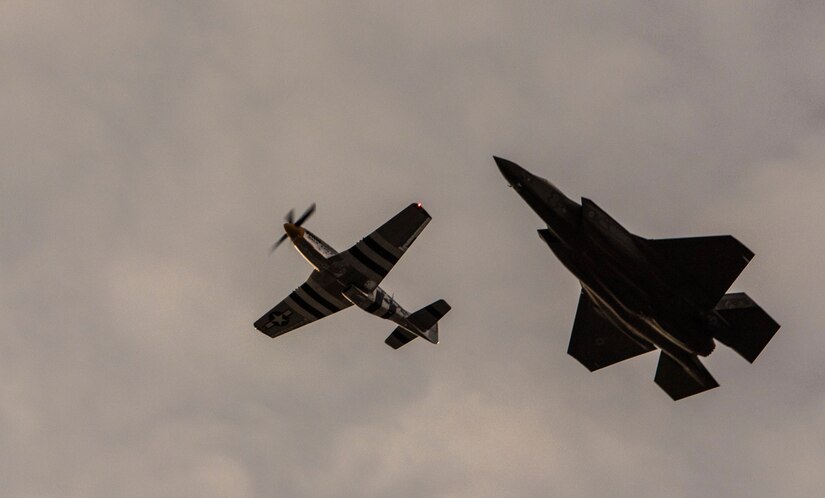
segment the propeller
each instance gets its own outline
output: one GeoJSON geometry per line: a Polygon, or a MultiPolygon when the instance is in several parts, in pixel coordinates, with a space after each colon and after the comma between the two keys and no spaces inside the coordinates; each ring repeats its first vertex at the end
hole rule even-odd
{"type": "MultiPolygon", "coordinates": [[[[312,203],[310,207],[296,220],[294,220],[294,209],[290,209],[285,218],[285,221],[296,226],[300,226],[314,213],[316,208],[316,204],[312,203]]],[[[274,243],[270,250],[270,254],[276,250],[288,237],[288,235],[284,234],[274,243]]]]}

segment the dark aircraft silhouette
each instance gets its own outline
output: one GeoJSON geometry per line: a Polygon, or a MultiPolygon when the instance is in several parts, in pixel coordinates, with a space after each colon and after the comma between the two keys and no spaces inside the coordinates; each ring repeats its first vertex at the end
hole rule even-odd
{"type": "Polygon", "coordinates": [[[675,401],[719,386],[699,360],[713,351],[715,339],[730,347],[752,364],[780,326],[744,293],[724,294],[754,254],[731,235],[672,239],[646,239],[630,233],[589,199],[583,198],[581,205],[569,199],[546,180],[532,174],[510,161],[494,157],[501,172],[510,184],[547,225],[539,234],[559,259],[580,281],[582,288],[568,351],[571,356],[593,371],[658,348],[662,349],[654,381],[675,401]]]}
{"type": "Polygon", "coordinates": [[[288,213],[284,226],[285,234],[272,247],[273,252],[288,236],[300,254],[315,268],[307,281],[253,324],[257,329],[273,338],[348,307],[354,304],[370,313],[394,322],[399,326],[384,340],[390,347],[397,349],[419,336],[432,343],[438,344],[438,321],[452,308],[442,299],[411,314],[406,311],[388,294],[379,287],[380,283],[422,231],[431,218],[419,203],[410,205],[362,240],[346,251],[339,253],[314,234],[300,226],[315,210],[314,203],[297,221],[293,221],[293,210],[288,213]]]}

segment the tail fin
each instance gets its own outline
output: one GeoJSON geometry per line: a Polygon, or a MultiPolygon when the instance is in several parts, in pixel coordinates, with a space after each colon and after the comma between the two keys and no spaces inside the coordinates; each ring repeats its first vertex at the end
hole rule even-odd
{"type": "Polygon", "coordinates": [[[424,331],[423,337],[433,343],[438,343],[438,321],[451,309],[450,305],[441,299],[413,313],[409,316],[409,320],[421,330],[424,331]]]}
{"type": "MultiPolygon", "coordinates": [[[[437,301],[426,307],[411,314],[408,319],[411,323],[421,331],[420,335],[432,343],[438,344],[438,321],[452,308],[443,299],[437,301]]],[[[398,327],[386,338],[385,343],[394,349],[398,349],[418,336],[402,327],[398,327]]]]}
{"type": "Polygon", "coordinates": [[[685,357],[684,361],[689,364],[685,367],[666,353],[662,351],[655,376],[655,382],[675,401],[720,386],[707,370],[695,356],[685,357]]]}
{"type": "Polygon", "coordinates": [[[716,306],[715,311],[721,315],[728,323],[730,327],[717,332],[716,339],[733,349],[752,364],[780,327],[772,318],[744,293],[725,294],[716,306]]]}

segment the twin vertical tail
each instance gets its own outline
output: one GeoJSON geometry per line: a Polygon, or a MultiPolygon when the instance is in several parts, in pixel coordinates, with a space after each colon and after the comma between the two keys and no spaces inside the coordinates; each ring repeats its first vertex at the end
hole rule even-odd
{"type": "Polygon", "coordinates": [[[430,342],[436,344],[439,342],[438,337],[438,321],[451,309],[450,305],[442,299],[411,314],[407,319],[414,327],[418,329],[415,333],[401,326],[397,327],[384,342],[395,350],[406,344],[420,335],[430,342]]]}
{"type": "MultiPolygon", "coordinates": [[[[743,293],[725,294],[714,309],[726,321],[726,326],[719,327],[715,332],[714,338],[733,349],[748,361],[752,363],[758,356],[779,329],[779,325],[747,295],[743,293]]],[[[655,379],[655,382],[675,400],[680,399],[717,387],[717,383],[695,355],[676,359],[662,351],[655,379]]]]}

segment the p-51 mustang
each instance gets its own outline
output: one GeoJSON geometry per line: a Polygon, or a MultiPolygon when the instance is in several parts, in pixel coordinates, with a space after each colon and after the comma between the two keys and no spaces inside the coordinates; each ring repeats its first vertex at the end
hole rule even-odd
{"type": "Polygon", "coordinates": [[[675,400],[718,387],[717,383],[697,357],[710,355],[714,348],[714,339],[726,344],[750,362],[754,361],[779,328],[778,324],[744,293],[725,294],[727,290],[754,254],[731,235],[672,239],[646,239],[629,232],[589,199],[583,198],[581,205],[569,199],[545,179],[532,174],[510,161],[496,157],[495,161],[508,182],[546,224],[548,228],[538,230],[540,236],[560,260],[580,281],[582,288],[568,352],[588,369],[593,371],[658,348],[662,349],[654,381],[675,400]]]}
{"type": "Polygon", "coordinates": [[[299,252],[314,268],[307,281],[253,324],[257,329],[273,338],[346,308],[354,304],[372,314],[394,322],[398,325],[384,342],[396,350],[419,336],[434,344],[438,343],[438,322],[451,308],[443,299],[411,314],[406,311],[388,294],[379,287],[381,281],[398,261],[431,219],[420,203],[410,205],[376,230],[346,251],[339,253],[315,235],[300,226],[315,210],[314,203],[299,220],[293,222],[291,210],[284,225],[286,234],[273,246],[273,250],[288,237],[299,252]]]}

